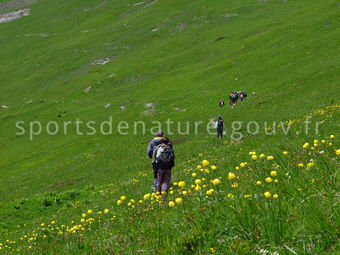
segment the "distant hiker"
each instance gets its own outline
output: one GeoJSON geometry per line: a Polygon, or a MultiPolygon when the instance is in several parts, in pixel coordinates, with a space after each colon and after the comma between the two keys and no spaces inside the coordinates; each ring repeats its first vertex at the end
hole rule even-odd
{"type": "Polygon", "coordinates": [[[218,117],[218,120],[216,121],[217,137],[218,138],[222,138],[223,134],[223,131],[224,123],[222,118],[220,114],[218,117]]]}
{"type": "Polygon", "coordinates": [[[238,99],[238,93],[236,92],[234,92],[231,97],[231,105],[234,109],[236,103],[238,99]]]}
{"type": "Polygon", "coordinates": [[[247,97],[247,94],[244,90],[243,92],[243,99],[244,101],[247,97]]]}
{"type": "Polygon", "coordinates": [[[253,98],[256,94],[253,90],[252,95],[253,98]]]}
{"type": "MultiPolygon", "coordinates": [[[[151,157],[152,159],[155,150],[157,146],[161,143],[161,141],[163,138],[163,133],[160,129],[156,134],[156,137],[152,139],[147,148],[147,153],[150,159],[151,157]]],[[[153,172],[154,176],[154,191],[156,190],[157,184],[157,175],[158,170],[156,166],[155,162],[152,161],[153,172]]]]}
{"type": "Polygon", "coordinates": [[[232,105],[232,97],[234,93],[235,92],[230,92],[229,95],[229,101],[231,107],[232,105]]]}
{"type": "Polygon", "coordinates": [[[244,91],[243,90],[240,94],[240,100],[241,102],[246,99],[247,95],[248,94],[244,91]]]}
{"type": "Polygon", "coordinates": [[[219,103],[219,106],[222,107],[226,104],[225,103],[222,98],[219,103]]]}
{"type": "Polygon", "coordinates": [[[158,177],[157,175],[158,181],[156,189],[156,192],[158,192],[162,195],[163,199],[168,193],[171,177],[171,170],[174,166],[175,155],[173,150],[173,146],[168,137],[163,137],[165,138],[161,139],[161,143],[157,146],[153,154],[153,161],[155,164],[158,170],[158,177]]]}
{"type": "Polygon", "coordinates": [[[242,103],[243,99],[243,95],[242,91],[239,95],[240,100],[242,103]]]}

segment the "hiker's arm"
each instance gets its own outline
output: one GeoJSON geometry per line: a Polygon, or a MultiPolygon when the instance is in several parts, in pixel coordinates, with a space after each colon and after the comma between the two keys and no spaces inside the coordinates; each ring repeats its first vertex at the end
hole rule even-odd
{"type": "Polygon", "coordinates": [[[150,159],[151,157],[152,159],[153,150],[152,152],[153,146],[152,147],[153,142],[151,141],[148,146],[147,149],[147,153],[150,159]]]}

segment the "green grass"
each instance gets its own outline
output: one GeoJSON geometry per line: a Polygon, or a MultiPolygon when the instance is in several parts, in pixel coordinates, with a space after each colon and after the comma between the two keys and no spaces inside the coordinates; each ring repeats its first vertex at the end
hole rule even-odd
{"type": "Polygon", "coordinates": [[[339,162],[334,150],[339,148],[339,60],[339,4],[336,0],[264,1],[147,1],[143,3],[120,1],[53,1],[41,0],[30,5],[31,15],[0,25],[0,105],[8,105],[7,109],[0,108],[1,135],[0,140],[0,242],[4,243],[7,239],[20,242],[10,246],[30,254],[27,241],[21,243],[19,238],[35,229],[40,233],[32,248],[38,253],[134,253],[143,250],[147,253],[209,253],[212,246],[218,253],[257,253],[262,249],[290,254],[289,248],[299,254],[334,253],[339,248],[337,240],[339,225],[337,221],[339,182],[338,176],[339,162]],[[74,125],[66,136],[61,132],[52,137],[44,132],[30,141],[28,134],[17,136],[16,121],[25,121],[24,128],[29,129],[28,121],[55,121],[61,125],[65,121],[95,121],[99,123],[112,117],[115,126],[120,121],[145,121],[148,130],[152,127],[152,121],[160,121],[164,125],[168,118],[175,122],[202,121],[206,123],[221,113],[227,125],[227,144],[208,134],[202,125],[197,135],[172,135],[176,153],[176,166],[173,170],[173,179],[193,182],[184,169],[195,168],[204,157],[218,168],[209,178],[222,177],[222,182],[213,198],[197,194],[184,198],[183,206],[136,206],[135,211],[116,205],[116,200],[123,194],[137,201],[150,190],[152,178],[150,163],[144,150],[152,137],[150,133],[134,135],[119,135],[115,127],[112,135],[77,136],[74,125]],[[228,184],[227,175],[241,162],[250,161],[247,153],[251,150],[274,156],[279,168],[279,184],[267,188],[279,194],[279,199],[266,202],[262,190],[254,182],[265,175],[271,166],[264,162],[254,163],[253,170],[239,172],[240,186],[235,192],[228,184]],[[47,239],[40,239],[43,234],[38,228],[42,222],[56,221],[58,226],[69,225],[72,220],[79,222],[81,213],[90,208],[96,211],[108,208],[117,217],[113,225],[108,217],[88,228],[81,234],[58,236],[46,231],[47,239]],[[261,134],[254,136],[246,136],[240,143],[230,144],[230,123],[235,120],[246,122],[254,120],[261,123],[261,134]],[[262,122],[285,121],[300,119],[288,136],[265,136],[262,122]],[[257,96],[238,104],[234,110],[228,107],[219,109],[217,105],[222,96],[226,101],[230,90],[244,90],[249,93],[256,91],[257,96]],[[327,109],[322,114],[313,114],[313,121],[327,119],[321,126],[319,135],[296,135],[296,131],[303,131],[303,116],[318,109],[327,109]],[[301,146],[306,141],[329,139],[330,133],[336,136],[332,146],[326,146],[324,154],[302,152],[301,146]],[[305,166],[310,158],[317,162],[310,170],[296,168],[301,159],[305,166]],[[155,112],[146,115],[144,105],[151,102],[155,104],[155,112]],[[107,57],[112,60],[104,65],[93,65],[93,61],[107,57]],[[245,194],[258,194],[259,200],[243,198],[245,194]],[[289,151],[289,159],[281,157],[283,149],[289,151]],[[234,199],[223,199],[232,191],[234,199]],[[91,85],[91,92],[83,93],[91,85]],[[127,110],[119,109],[122,104],[127,110]],[[290,180],[284,173],[290,173],[290,180]]]}

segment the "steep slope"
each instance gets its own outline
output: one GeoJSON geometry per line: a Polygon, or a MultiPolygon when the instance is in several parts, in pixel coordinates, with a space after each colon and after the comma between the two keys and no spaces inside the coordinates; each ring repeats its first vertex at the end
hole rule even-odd
{"type": "MultiPolygon", "coordinates": [[[[40,214],[47,219],[53,215],[66,221],[72,219],[88,205],[106,205],[105,199],[99,201],[90,191],[94,186],[113,185],[120,193],[128,192],[132,198],[148,191],[151,177],[150,163],[144,151],[152,136],[150,130],[158,120],[174,142],[178,162],[184,162],[175,167],[174,174],[180,176],[188,160],[217,146],[219,167],[227,172],[236,157],[242,158],[239,148],[227,147],[206,132],[209,120],[221,114],[226,122],[226,138],[229,144],[232,131],[231,121],[243,121],[241,132],[246,135],[248,122],[254,120],[260,124],[261,134],[244,138],[240,144],[243,150],[259,149],[281,153],[287,144],[292,150],[313,136],[296,135],[295,130],[286,136],[264,136],[265,122],[269,123],[299,119],[301,124],[304,115],[319,109],[325,114],[318,115],[317,120],[328,118],[326,125],[321,125],[320,138],[339,133],[338,109],[335,105],[339,103],[339,4],[336,0],[264,1],[243,0],[227,1],[143,1],[139,2],[113,1],[51,1],[43,0],[28,3],[25,7],[31,8],[31,15],[0,25],[0,114],[0,193],[2,198],[0,212],[0,228],[11,236],[17,225],[29,224],[31,230],[40,221],[40,214]],[[230,90],[256,91],[256,96],[238,104],[234,110],[228,107],[219,109],[217,104],[222,96],[226,101],[230,90]],[[100,123],[111,119],[113,123],[113,132],[109,135],[100,134],[100,123]],[[41,122],[42,134],[30,136],[30,121],[41,122]],[[51,120],[57,123],[60,131],[55,135],[46,134],[46,126],[51,120]],[[117,125],[122,121],[129,122],[128,135],[119,134],[117,125]],[[190,121],[190,135],[182,135],[177,130],[177,123],[181,122],[181,130],[185,129],[186,121],[190,121]],[[86,135],[90,130],[85,124],[90,121],[95,121],[96,134],[86,135]],[[120,184],[132,179],[140,183],[136,189],[120,184]],[[146,130],[143,135],[142,124],[137,125],[138,132],[134,135],[134,121],[144,121],[146,130]],[[49,194],[56,194],[64,203],[59,206],[49,194]],[[83,122],[80,129],[83,135],[77,135],[76,119],[83,122]],[[17,121],[25,130],[25,135],[18,135],[17,121]],[[172,122],[173,135],[165,124],[169,118],[172,122]],[[203,121],[195,135],[194,121],[203,121]],[[64,125],[67,120],[72,122],[66,133],[64,125]],[[62,210],[68,210],[67,216],[63,216],[62,210]],[[49,206],[50,199],[54,202],[49,206]]],[[[33,131],[40,129],[36,122],[33,131]]],[[[110,199],[116,198],[115,192],[110,199]]]]}

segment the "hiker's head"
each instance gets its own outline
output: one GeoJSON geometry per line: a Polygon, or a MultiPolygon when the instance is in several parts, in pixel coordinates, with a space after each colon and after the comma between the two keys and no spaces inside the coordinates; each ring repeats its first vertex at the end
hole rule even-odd
{"type": "Polygon", "coordinates": [[[163,137],[163,131],[159,130],[160,131],[157,131],[155,135],[158,137],[163,137]]]}
{"type": "Polygon", "coordinates": [[[221,119],[222,118],[221,115],[218,115],[218,119],[221,119]]]}

